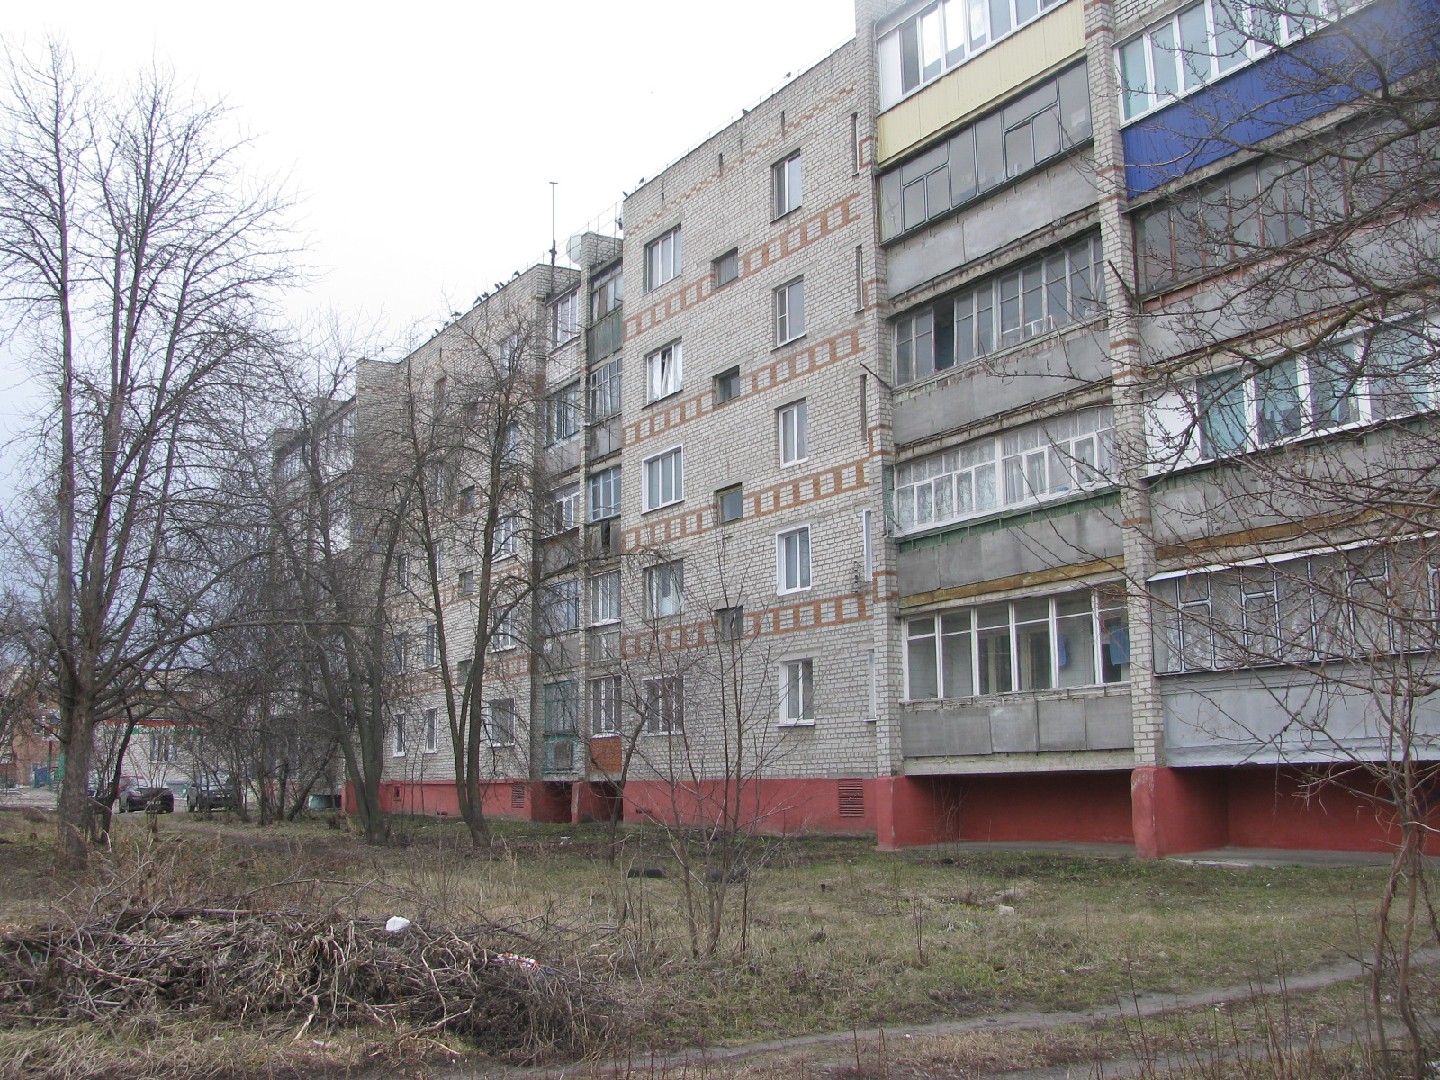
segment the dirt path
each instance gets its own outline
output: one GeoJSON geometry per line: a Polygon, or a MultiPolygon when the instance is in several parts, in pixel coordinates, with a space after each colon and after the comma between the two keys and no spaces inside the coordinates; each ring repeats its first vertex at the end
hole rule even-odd
{"type": "MultiPolygon", "coordinates": [[[[1144,993],[1111,1004],[1080,1011],[1052,1012],[1020,1011],[979,1018],[914,1025],[874,1027],[773,1039],[732,1047],[714,1047],[640,1056],[603,1063],[579,1063],[563,1068],[512,1069],[480,1063],[439,1070],[427,1075],[433,1080],[472,1080],[491,1077],[542,1078],[656,1076],[692,1070],[711,1079],[731,1065],[761,1066],[771,1059],[778,1066],[788,1059],[802,1059],[809,1072],[853,1072],[857,1042],[869,1057],[880,1043],[987,1031],[1021,1031],[1038,1032],[1108,1020],[1148,1018],[1172,1011],[1214,1006],[1243,1000],[1256,995],[1314,991],[1365,976],[1370,966],[1359,960],[1342,960],[1282,979],[1201,990],[1186,994],[1144,993]]],[[[1123,1058],[1101,1063],[1094,1062],[966,1076],[971,1078],[1004,1077],[1008,1080],[1066,1080],[1073,1077],[1123,1077],[1139,1072],[1146,1062],[1123,1058]]],[[[1440,964],[1440,947],[1418,951],[1413,962],[1417,966],[1440,964]]],[[[1342,1032],[1334,1036],[1336,1043],[1351,1041],[1363,1031],[1348,1036],[1342,1032]]]]}

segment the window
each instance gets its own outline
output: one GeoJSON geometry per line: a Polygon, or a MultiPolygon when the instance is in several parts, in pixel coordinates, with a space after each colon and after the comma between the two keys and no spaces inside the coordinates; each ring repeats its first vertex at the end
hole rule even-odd
{"type": "Polygon", "coordinates": [[[737,606],[715,610],[715,617],[718,639],[722,641],[734,641],[742,639],[744,635],[744,607],[737,606]]]}
{"type": "Polygon", "coordinates": [[[390,666],[392,674],[402,674],[406,671],[407,648],[405,636],[397,633],[390,636],[390,666]]]}
{"type": "Polygon", "coordinates": [[[647,371],[647,401],[654,401],[678,392],[682,386],[682,352],[680,342],[675,341],[648,355],[646,359],[647,371]]]}
{"type": "Polygon", "coordinates": [[[551,636],[577,630],[580,623],[580,580],[575,578],[548,583],[541,588],[541,627],[544,634],[551,636]]]}
{"type": "Polygon", "coordinates": [[[620,675],[611,675],[589,680],[591,732],[596,735],[620,733],[621,679],[620,675]]]}
{"type": "Polygon", "coordinates": [[[681,263],[681,229],[677,226],[645,246],[645,291],[650,291],[670,281],[679,274],[681,263]]]}
{"type": "Polygon", "coordinates": [[[647,680],[643,683],[644,699],[644,729],[647,734],[667,734],[683,732],[683,684],[679,675],[647,680]]]}
{"type": "Polygon", "coordinates": [[[576,381],[561,388],[546,398],[546,430],[547,444],[552,445],[572,437],[578,433],[580,425],[580,383],[576,381]]]}
{"type": "Polygon", "coordinates": [[[1194,385],[1195,432],[1199,459],[1207,460],[1258,449],[1344,427],[1384,421],[1433,408],[1437,403],[1437,375],[1435,329],[1413,323],[1388,325],[1301,353],[1273,358],[1251,368],[1234,368],[1197,378],[1194,385]]]}
{"type": "Polygon", "coordinates": [[[1156,612],[1155,641],[1157,671],[1166,672],[1313,663],[1344,657],[1375,657],[1411,648],[1410,635],[1421,628],[1419,648],[1426,649],[1431,639],[1436,600],[1434,556],[1422,546],[1402,543],[1391,546],[1349,547],[1317,553],[1294,553],[1240,566],[1166,573],[1151,580],[1151,594],[1156,612]]]}
{"type": "Polygon", "coordinates": [[[402,553],[394,555],[394,572],[397,585],[401,588],[409,588],[409,555],[402,553]]]}
{"type": "Polygon", "coordinates": [[[971,59],[980,52],[1044,14],[1064,0],[943,0],[930,4],[878,38],[881,110],[887,109],[912,92],[971,59]]]}
{"type": "Polygon", "coordinates": [[[590,418],[593,423],[619,414],[621,410],[621,360],[617,358],[602,365],[589,373],[588,378],[590,401],[590,418]]]}
{"type": "Polygon", "coordinates": [[[477,504],[477,491],[476,486],[472,484],[461,489],[460,494],[460,510],[463,512],[470,512],[474,510],[477,504]]]}
{"type": "Polygon", "coordinates": [[[1114,439],[1111,407],[1105,406],[1066,414],[896,465],[894,502],[897,530],[902,533],[1046,501],[1113,483],[1115,479],[1112,451],[1114,439]]]}
{"type": "Polygon", "coordinates": [[[514,606],[505,606],[496,611],[494,628],[491,636],[490,645],[491,651],[508,651],[518,646],[517,613],[514,606]]]}
{"type": "Polygon", "coordinates": [[[458,687],[463,691],[469,682],[473,667],[473,659],[468,658],[463,660],[458,661],[456,665],[455,676],[458,687]]]}
{"type": "Polygon", "coordinates": [[[434,412],[438,414],[444,411],[446,400],[446,396],[447,380],[445,376],[441,376],[434,380],[432,395],[432,400],[434,412]]]}
{"type": "Polygon", "coordinates": [[[1022,599],[981,605],[908,619],[905,623],[906,698],[911,699],[953,698],[1102,684],[1129,679],[1129,635],[1122,590],[1108,589],[1076,592],[1045,598],[1022,599]]]}
{"type": "Polygon", "coordinates": [[[793,724],[812,723],[814,719],[813,698],[813,660],[806,658],[782,661],[779,667],[779,712],[782,723],[793,724]]]}
{"type": "Polygon", "coordinates": [[[1271,51],[1278,46],[1289,44],[1343,13],[1350,5],[1324,0],[1311,0],[1283,6],[1245,0],[1204,0],[1186,7],[1117,48],[1123,115],[1126,120],[1140,117],[1271,51]]]}
{"type": "Polygon", "coordinates": [[[577,682],[570,680],[545,683],[542,688],[542,718],[544,735],[577,734],[579,707],[577,682]]]}
{"type": "Polygon", "coordinates": [[[429,468],[429,491],[432,501],[436,504],[442,504],[449,499],[449,471],[445,463],[432,463],[429,468]]]}
{"type": "Polygon", "coordinates": [[[622,306],[623,299],[623,268],[619,262],[593,276],[591,287],[591,319],[597,321],[622,306]]]}
{"type": "Polygon", "coordinates": [[[643,510],[648,511],[683,500],[683,447],[676,447],[644,461],[644,489],[643,510]]]}
{"type": "Polygon", "coordinates": [[[172,763],[178,761],[178,750],[172,733],[168,731],[157,731],[150,734],[149,761],[157,763],[172,763]]]}
{"type": "Polygon", "coordinates": [[[475,576],[473,570],[461,570],[458,576],[458,591],[461,596],[469,596],[473,595],[475,587],[475,576]]]}
{"type": "Polygon", "coordinates": [[[499,448],[499,454],[502,464],[512,468],[523,463],[523,446],[521,432],[518,422],[510,422],[504,429],[499,448]]]}
{"type": "Polygon", "coordinates": [[[581,502],[580,488],[578,484],[572,484],[551,493],[549,523],[551,535],[556,535],[578,527],[581,502]]]}
{"type": "Polygon", "coordinates": [[[404,714],[395,714],[392,718],[392,748],[391,752],[393,757],[402,757],[406,755],[406,743],[405,718],[404,714]]]}
{"type": "Polygon", "coordinates": [[[617,516],[620,512],[621,487],[620,482],[620,466],[613,466],[591,475],[588,480],[589,498],[589,521],[593,522],[617,516]]]}
{"type": "Polygon", "coordinates": [[[802,175],[801,154],[797,151],[771,168],[774,218],[779,218],[799,208],[802,200],[802,175]]]}
{"type": "Polygon", "coordinates": [[[424,626],[423,637],[423,654],[425,666],[432,669],[439,664],[438,627],[434,622],[424,626]]]}
{"type": "Polygon", "coordinates": [[[720,523],[726,523],[739,520],[743,517],[744,502],[743,491],[743,485],[735,485],[716,492],[717,517],[720,523]]]}
{"type": "Polygon", "coordinates": [[[804,461],[808,456],[808,408],[805,399],[782,407],[777,414],[778,422],[777,426],[781,465],[791,465],[804,461]]]}
{"type": "Polygon", "coordinates": [[[1103,266],[1098,235],[1085,237],[902,316],[895,321],[895,376],[898,384],[908,383],[953,367],[969,365],[998,350],[1098,314],[1103,285],[1103,266]]]}
{"type": "Polygon", "coordinates": [[[621,618],[621,573],[617,570],[591,577],[589,583],[590,590],[589,615],[590,624],[594,625],[618,623],[621,618]]]}
{"type": "Polygon", "coordinates": [[[736,280],[739,275],[738,249],[732,249],[715,260],[712,265],[717,287],[722,287],[736,280]]]}
{"type": "Polygon", "coordinates": [[[797,278],[775,290],[774,297],[776,341],[778,347],[805,335],[804,283],[802,279],[797,278]]]}
{"type": "Polygon", "coordinates": [[[806,526],[779,533],[776,538],[777,550],[777,590],[781,594],[807,589],[811,586],[810,528],[806,526]]]}
{"type": "Polygon", "coordinates": [[[485,725],[488,742],[493,746],[507,746],[514,745],[517,713],[513,699],[492,699],[487,704],[485,710],[485,725]]]}
{"type": "Polygon", "coordinates": [[[662,563],[645,569],[648,615],[652,618],[662,618],[680,614],[683,610],[683,562],[677,561],[662,563]]]}
{"type": "Polygon", "coordinates": [[[554,308],[555,327],[553,345],[558,346],[576,337],[579,332],[579,294],[578,289],[568,293],[557,302],[554,308]]]}
{"type": "Polygon", "coordinates": [[[424,710],[424,752],[432,754],[437,752],[438,746],[438,710],[434,708],[424,710]]]}
{"type": "Polygon", "coordinates": [[[741,390],[739,367],[734,366],[714,376],[714,402],[717,406],[733,400],[740,396],[741,390]]]}
{"type": "Polygon", "coordinates": [[[493,558],[499,560],[517,555],[520,547],[520,516],[514,513],[506,513],[500,515],[497,519],[493,541],[493,558]]]}
{"type": "Polygon", "coordinates": [[[1050,79],[975,122],[957,130],[955,134],[881,174],[878,184],[881,239],[890,240],[982,197],[1004,183],[1065,154],[1091,138],[1092,126],[1086,64],[1082,63],[1050,79]]]}

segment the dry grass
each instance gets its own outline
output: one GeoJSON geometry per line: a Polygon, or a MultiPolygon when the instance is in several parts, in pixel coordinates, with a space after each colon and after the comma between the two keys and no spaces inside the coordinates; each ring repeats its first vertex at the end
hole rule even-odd
{"type": "MultiPolygon", "coordinates": [[[[867,837],[756,841],[746,850],[747,880],[726,885],[726,931],[716,956],[691,957],[676,866],[657,831],[627,831],[618,864],[607,866],[601,829],[501,825],[492,850],[473,852],[456,823],[410,822],[397,848],[370,849],[346,832],[312,822],[261,830],[224,821],[163,819],[154,838],[139,819],[121,821],[114,852],[97,859],[90,874],[53,886],[48,872],[50,831],[11,813],[1,813],[0,878],[13,886],[0,901],[0,928],[13,929],[130,906],[220,906],[229,902],[370,922],[398,913],[435,935],[466,926],[483,927],[489,947],[512,949],[584,979],[619,1004],[610,1050],[639,1057],[656,1050],[744,1043],[767,1037],[974,1017],[1015,1009],[1092,1009],[1136,992],[1179,993],[1205,986],[1243,984],[1362,951],[1382,869],[1230,869],[1079,856],[925,850],[882,856],[867,837]],[[666,878],[626,878],[627,869],[663,868],[666,878]]],[[[174,1041],[166,1076],[279,1073],[286,1069],[351,1068],[360,1057],[411,1040],[410,1058],[475,1052],[475,1041],[403,1021],[346,1032],[317,1020],[297,1039],[304,1016],[263,1022],[287,1035],[257,1038],[252,1027],[226,1027],[225,1053],[255,1056],[251,1066],[200,1067],[208,1042],[198,1021],[144,1009],[145,1014],[56,1032],[42,1026],[0,1036],[0,1061],[71,1060],[58,1044],[87,1043],[83,1060],[111,1061],[114,1075],[145,1075],[144,1056],[162,1041],[174,1041]],[[152,1025],[153,1035],[133,1043],[124,1023],[152,1025]]],[[[906,1068],[920,1076],[987,1067],[986,1061],[1082,1060],[1091,1032],[1051,1033],[992,1044],[969,1036],[906,1068]]],[[[0,1076],[30,1075],[1,1065],[0,1076]]]]}

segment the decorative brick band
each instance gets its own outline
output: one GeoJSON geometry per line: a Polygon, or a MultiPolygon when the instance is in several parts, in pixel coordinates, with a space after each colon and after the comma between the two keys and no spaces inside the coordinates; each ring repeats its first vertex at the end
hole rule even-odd
{"type": "MultiPolygon", "coordinates": [[[[862,192],[857,192],[801,220],[778,235],[743,253],[739,258],[739,277],[744,278],[789,258],[842,229],[865,219],[862,192]]],[[[713,274],[707,273],[703,277],[669,293],[639,312],[624,317],[623,340],[627,343],[705,301],[716,292],[713,274]]]]}
{"type": "MultiPolygon", "coordinates": [[[[797,506],[806,505],[865,488],[869,482],[865,459],[861,459],[785,481],[745,494],[745,518],[761,518],[797,506]]],[[[716,527],[714,506],[708,505],[624,530],[624,551],[663,548],[666,544],[700,535],[716,527]]]]}
{"type": "MultiPolygon", "coordinates": [[[[778,636],[820,628],[841,626],[868,620],[870,616],[870,603],[864,594],[841,594],[822,598],[811,599],[745,612],[741,639],[737,640],[737,647],[743,648],[745,639],[778,636]]],[[[655,651],[670,653],[715,645],[718,628],[712,617],[701,620],[629,633],[622,638],[621,655],[624,660],[640,660],[655,651]]]]}
{"type": "MultiPolygon", "coordinates": [[[[862,354],[860,326],[856,325],[834,336],[817,341],[779,358],[751,373],[741,394],[742,398],[782,385],[829,365],[862,354]]],[[[641,418],[623,428],[623,445],[627,449],[671,431],[682,425],[709,415],[714,411],[713,392],[707,389],[668,406],[650,408],[641,418]]]]}

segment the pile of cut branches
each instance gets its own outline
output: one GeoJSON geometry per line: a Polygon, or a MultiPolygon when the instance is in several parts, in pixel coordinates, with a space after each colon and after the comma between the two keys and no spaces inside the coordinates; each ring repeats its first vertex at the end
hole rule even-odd
{"type": "Polygon", "coordinates": [[[398,934],[331,915],[189,908],[120,911],[70,926],[38,927],[0,937],[0,1023],[111,1019],[145,1010],[202,1011],[230,1022],[288,1013],[308,1025],[379,1023],[421,1032],[451,1031],[485,1052],[523,1062],[580,1054],[602,1042],[609,1027],[610,1005],[589,981],[477,944],[478,934],[428,931],[413,925],[398,934]]]}

